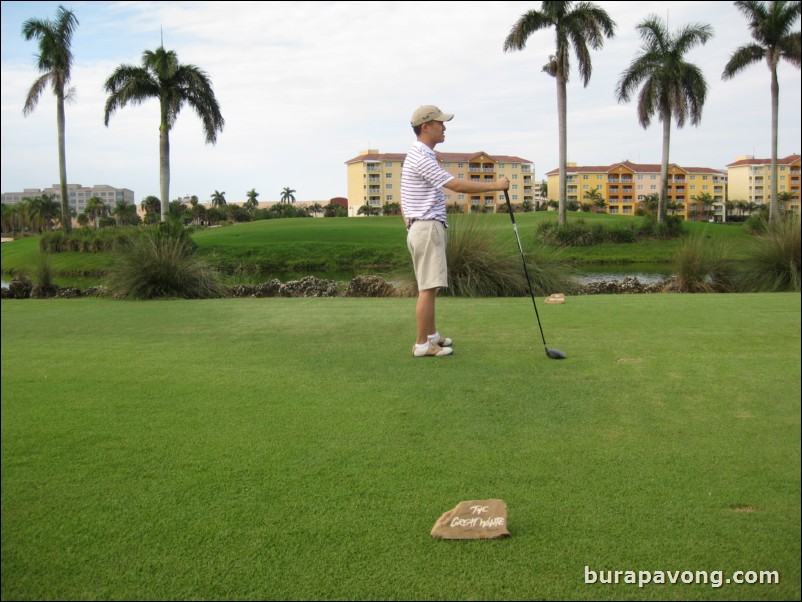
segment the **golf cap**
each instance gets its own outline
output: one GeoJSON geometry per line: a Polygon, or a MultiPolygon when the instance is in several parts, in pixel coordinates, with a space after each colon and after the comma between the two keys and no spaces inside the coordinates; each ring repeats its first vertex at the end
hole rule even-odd
{"type": "Polygon", "coordinates": [[[444,113],[437,107],[433,105],[424,105],[415,110],[411,119],[411,125],[415,127],[431,121],[439,121],[441,122],[450,121],[455,115],[444,113]]]}

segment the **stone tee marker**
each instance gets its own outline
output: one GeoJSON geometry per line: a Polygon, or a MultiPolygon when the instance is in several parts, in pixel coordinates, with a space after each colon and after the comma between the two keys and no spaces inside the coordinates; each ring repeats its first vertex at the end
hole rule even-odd
{"type": "Polygon", "coordinates": [[[501,538],[510,536],[507,526],[507,506],[503,500],[495,499],[484,500],[464,501],[459,503],[455,508],[444,513],[436,522],[431,531],[432,537],[443,539],[488,539],[501,538]]]}

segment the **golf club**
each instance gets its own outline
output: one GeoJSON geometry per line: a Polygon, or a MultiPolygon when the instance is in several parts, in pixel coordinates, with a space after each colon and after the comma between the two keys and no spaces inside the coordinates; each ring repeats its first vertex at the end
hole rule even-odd
{"type": "Polygon", "coordinates": [[[546,354],[550,359],[565,359],[567,356],[559,350],[548,348],[543,331],[528,271],[520,238],[514,216],[513,209],[510,202],[508,191],[504,189],[504,194],[507,206],[515,233],[520,255],[522,261],[530,295],[534,307],[541,336],[544,346],[546,354]]]}

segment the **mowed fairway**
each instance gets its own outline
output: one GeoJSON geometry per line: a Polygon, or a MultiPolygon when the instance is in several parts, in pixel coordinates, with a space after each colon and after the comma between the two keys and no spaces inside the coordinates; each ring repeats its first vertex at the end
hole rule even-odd
{"type": "Polygon", "coordinates": [[[571,296],[564,305],[539,305],[548,344],[569,355],[563,362],[546,358],[529,299],[439,299],[439,327],[455,341],[452,358],[412,358],[415,299],[228,299],[193,301],[124,302],[95,299],[2,301],[2,599],[454,599],[619,599],[799,600],[800,592],[800,298],[798,294],[571,296]],[[428,534],[437,517],[463,500],[500,498],[508,502],[510,539],[496,541],[438,541],[428,534]],[[585,584],[587,571],[722,571],[721,584],[585,584]],[[776,571],[780,583],[740,585],[728,580],[738,571],[776,571]]]}

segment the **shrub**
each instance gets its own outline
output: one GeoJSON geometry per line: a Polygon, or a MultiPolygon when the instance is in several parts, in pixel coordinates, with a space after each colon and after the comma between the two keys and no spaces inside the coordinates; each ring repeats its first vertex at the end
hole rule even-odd
{"type": "Polygon", "coordinates": [[[690,237],[684,241],[678,253],[676,268],[676,275],[677,289],[681,292],[724,292],[734,290],[734,274],[731,262],[727,260],[725,248],[720,244],[698,235],[690,237]]]}
{"type": "MultiPolygon", "coordinates": [[[[527,284],[516,243],[498,236],[485,228],[475,219],[465,219],[456,222],[449,230],[446,248],[448,267],[448,295],[474,297],[513,296],[524,296],[529,294],[527,284]]],[[[552,253],[538,245],[528,254],[527,267],[534,292],[539,295],[567,289],[572,285],[552,253]]]]}
{"type": "Polygon", "coordinates": [[[117,298],[142,300],[166,297],[193,298],[222,297],[226,291],[219,273],[194,254],[194,243],[179,225],[160,224],[154,229],[146,232],[121,252],[109,273],[108,286],[111,295],[117,298]]]}
{"type": "Polygon", "coordinates": [[[794,216],[790,216],[772,225],[763,223],[764,234],[756,237],[750,244],[750,253],[748,259],[743,262],[744,269],[741,275],[740,288],[747,291],[777,292],[782,291],[800,291],[800,268],[802,251],[800,227],[800,219],[794,216]]]}

